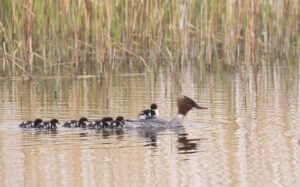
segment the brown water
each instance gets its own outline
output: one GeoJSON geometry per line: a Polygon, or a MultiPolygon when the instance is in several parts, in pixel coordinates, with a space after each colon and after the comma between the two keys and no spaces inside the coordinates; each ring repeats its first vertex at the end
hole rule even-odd
{"type": "Polygon", "coordinates": [[[263,66],[256,72],[249,66],[247,70],[233,71],[216,70],[211,72],[194,67],[188,67],[180,71],[171,73],[167,70],[160,70],[156,74],[150,73],[129,75],[120,73],[110,77],[77,79],[78,80],[62,79],[58,82],[54,79],[36,81],[0,80],[0,186],[165,186],[300,186],[300,156],[299,152],[300,134],[300,86],[298,66],[281,66],[269,67],[263,66]],[[46,120],[55,117],[62,122],[84,116],[94,119],[109,116],[123,115],[127,118],[135,118],[142,109],[149,107],[152,102],[156,102],[159,106],[161,118],[170,119],[177,113],[175,99],[180,94],[185,94],[210,110],[192,111],[187,116],[184,128],[168,129],[125,129],[117,131],[102,131],[60,128],[56,131],[23,130],[17,126],[21,121],[38,117],[46,120]],[[56,96],[54,91],[57,85],[59,89],[56,96]]]}

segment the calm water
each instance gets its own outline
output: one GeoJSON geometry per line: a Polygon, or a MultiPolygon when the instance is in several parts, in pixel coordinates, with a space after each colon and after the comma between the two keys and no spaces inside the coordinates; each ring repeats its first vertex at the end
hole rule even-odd
{"type": "Polygon", "coordinates": [[[0,186],[164,186],[300,186],[300,155],[299,151],[300,137],[300,86],[298,66],[284,66],[268,67],[262,66],[257,72],[250,68],[236,72],[217,70],[210,72],[194,67],[188,67],[180,71],[171,73],[166,70],[161,70],[157,73],[135,74],[119,74],[102,78],[89,78],[73,80],[63,79],[58,82],[54,79],[36,81],[0,80],[0,186]],[[94,119],[109,116],[123,115],[127,118],[135,118],[141,110],[149,107],[152,102],[156,102],[159,106],[161,118],[171,119],[177,112],[175,100],[179,94],[185,94],[210,110],[200,111],[192,110],[187,116],[184,128],[166,129],[125,129],[117,131],[102,131],[58,128],[55,132],[32,130],[24,130],[17,127],[22,120],[39,117],[46,120],[55,117],[62,122],[84,116],[94,119]],[[57,86],[58,90],[56,96],[54,91],[57,86]]]}

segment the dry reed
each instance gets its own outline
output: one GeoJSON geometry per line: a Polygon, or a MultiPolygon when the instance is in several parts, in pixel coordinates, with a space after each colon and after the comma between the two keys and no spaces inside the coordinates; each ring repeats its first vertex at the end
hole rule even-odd
{"type": "Polygon", "coordinates": [[[106,66],[114,63],[128,68],[143,67],[147,70],[164,63],[172,68],[189,62],[212,65],[216,62],[222,62],[229,65],[252,64],[260,64],[260,58],[271,60],[280,57],[290,58],[290,56],[299,56],[299,32],[300,3],[296,0],[275,1],[271,0],[266,1],[260,0],[230,1],[209,0],[201,1],[165,1],[161,0],[153,1],[138,1],[130,0],[126,1],[114,0],[109,1],[85,0],[62,0],[57,3],[47,0],[2,0],[0,4],[0,59],[1,65],[0,76],[25,76],[67,74],[71,76],[90,74],[100,75],[107,71],[106,66]]]}

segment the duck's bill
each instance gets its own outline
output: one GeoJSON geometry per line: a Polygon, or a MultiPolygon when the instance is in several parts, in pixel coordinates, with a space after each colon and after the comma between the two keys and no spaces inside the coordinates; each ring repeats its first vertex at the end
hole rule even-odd
{"type": "Polygon", "coordinates": [[[209,109],[206,107],[202,107],[198,105],[196,105],[195,108],[198,109],[209,109]]]}

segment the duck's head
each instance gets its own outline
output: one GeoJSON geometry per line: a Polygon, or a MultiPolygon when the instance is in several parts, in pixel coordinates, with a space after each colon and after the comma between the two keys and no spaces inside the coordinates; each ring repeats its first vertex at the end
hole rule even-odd
{"type": "Polygon", "coordinates": [[[37,125],[43,122],[42,119],[38,118],[36,120],[35,118],[34,125],[37,125]]]}
{"type": "Polygon", "coordinates": [[[106,122],[113,121],[113,118],[111,117],[105,117],[101,119],[103,120],[101,121],[106,122]]]}
{"type": "Polygon", "coordinates": [[[86,117],[82,117],[79,119],[79,123],[82,123],[89,122],[87,118],[86,117]]]}
{"type": "Polygon", "coordinates": [[[152,103],[154,104],[151,104],[151,109],[154,110],[158,109],[158,107],[156,103],[152,103]]]}
{"type": "Polygon", "coordinates": [[[159,115],[158,107],[156,103],[152,103],[154,104],[151,104],[151,110],[154,111],[156,116],[160,116],[159,115]]]}
{"type": "Polygon", "coordinates": [[[50,123],[53,124],[60,124],[58,120],[59,119],[54,119],[56,118],[52,119],[51,119],[50,123]]]}
{"type": "Polygon", "coordinates": [[[118,116],[117,118],[116,116],[116,121],[123,121],[124,119],[124,117],[122,116],[118,116]]]}
{"type": "Polygon", "coordinates": [[[190,98],[186,96],[182,95],[177,98],[178,113],[183,115],[185,116],[190,110],[194,108],[199,109],[207,109],[206,107],[202,107],[200,106],[194,101],[190,98]]]}

